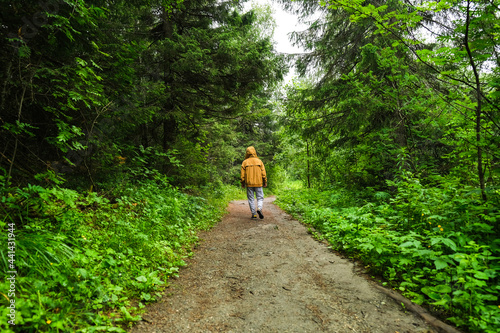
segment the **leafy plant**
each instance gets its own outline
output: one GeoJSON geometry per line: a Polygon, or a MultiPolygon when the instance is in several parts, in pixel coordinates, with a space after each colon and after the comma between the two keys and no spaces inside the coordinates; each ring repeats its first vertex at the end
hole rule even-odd
{"type": "MultiPolygon", "coordinates": [[[[6,331],[103,331],[121,331],[140,318],[141,308],[133,305],[156,301],[171,276],[176,276],[179,268],[185,265],[184,259],[192,254],[191,249],[198,239],[196,234],[198,230],[210,228],[221,216],[234,188],[228,186],[212,191],[207,188],[204,192],[204,197],[187,195],[170,185],[166,177],[154,173],[150,179],[126,183],[124,188],[114,190],[122,195],[111,200],[95,193],[80,194],[75,191],[60,187],[29,186],[15,191],[3,189],[0,207],[6,218],[3,222],[5,228],[8,223],[15,224],[15,267],[17,272],[16,283],[16,326],[9,325],[7,314],[0,320],[0,327],[6,331]]],[[[0,251],[3,290],[10,290],[6,275],[10,268],[8,251],[3,247],[0,251]]],[[[9,310],[7,306],[12,297],[5,295],[0,307],[0,313],[6,314],[9,310]]],[[[7,243],[6,234],[1,235],[3,243],[7,243]]]]}
{"type": "Polygon", "coordinates": [[[378,195],[370,202],[365,202],[366,195],[353,196],[352,192],[344,192],[344,202],[331,201],[337,191],[297,190],[280,192],[277,202],[282,208],[299,217],[314,228],[319,237],[327,240],[333,248],[361,261],[372,273],[383,277],[388,285],[398,290],[418,304],[424,304],[452,322],[473,332],[496,332],[500,327],[500,310],[498,304],[500,264],[500,243],[492,232],[493,227],[481,221],[494,219],[498,212],[492,211],[486,218],[488,204],[475,211],[464,211],[463,206],[479,205],[478,197],[464,197],[461,190],[448,188],[426,187],[410,177],[390,185],[398,187],[398,192],[391,199],[384,194],[385,202],[378,195]]]}

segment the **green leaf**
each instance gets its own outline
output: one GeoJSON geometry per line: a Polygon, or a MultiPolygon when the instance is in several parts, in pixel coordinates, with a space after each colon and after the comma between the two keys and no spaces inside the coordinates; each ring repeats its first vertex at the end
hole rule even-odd
{"type": "Polygon", "coordinates": [[[431,291],[432,290],[439,293],[450,293],[452,289],[451,288],[449,285],[438,285],[434,287],[431,287],[431,291]]]}
{"type": "Polygon", "coordinates": [[[147,278],[144,276],[140,276],[136,278],[137,281],[145,283],[146,281],[147,283],[147,278]]]}
{"type": "Polygon", "coordinates": [[[432,299],[437,301],[440,300],[441,300],[441,295],[431,290],[430,287],[425,287],[421,289],[421,291],[432,299]]]}
{"type": "Polygon", "coordinates": [[[413,261],[407,258],[401,258],[399,262],[399,264],[404,266],[405,265],[411,264],[413,261]]]}
{"type": "Polygon", "coordinates": [[[83,279],[87,279],[88,277],[88,273],[86,269],[82,268],[78,268],[76,272],[76,274],[81,276],[83,279]]]}
{"type": "Polygon", "coordinates": [[[90,249],[87,249],[85,252],[86,256],[93,258],[98,258],[100,257],[98,252],[94,250],[90,249]]]}
{"type": "Polygon", "coordinates": [[[481,271],[474,273],[474,277],[478,279],[488,280],[489,278],[487,274],[483,272],[479,272],[481,271]]]}
{"type": "Polygon", "coordinates": [[[437,270],[443,269],[447,267],[448,267],[448,263],[444,260],[439,258],[435,260],[434,263],[437,270]]]}
{"type": "Polygon", "coordinates": [[[432,302],[431,304],[440,306],[444,306],[449,303],[449,300],[444,298],[442,299],[441,299],[435,302],[432,302]]]}
{"type": "Polygon", "coordinates": [[[150,293],[148,293],[142,292],[141,294],[141,298],[145,300],[146,301],[152,300],[150,299],[152,298],[150,293]]]}
{"type": "Polygon", "coordinates": [[[404,243],[403,243],[399,246],[405,248],[408,247],[420,247],[421,243],[420,241],[414,240],[412,241],[408,241],[404,243]]]}
{"type": "Polygon", "coordinates": [[[455,242],[452,240],[448,238],[443,238],[442,240],[443,244],[444,244],[450,248],[451,250],[455,251],[457,250],[457,246],[455,242]]]}

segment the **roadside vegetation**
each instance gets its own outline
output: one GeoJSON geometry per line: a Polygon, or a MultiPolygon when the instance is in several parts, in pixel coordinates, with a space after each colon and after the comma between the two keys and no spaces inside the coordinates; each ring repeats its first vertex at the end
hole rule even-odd
{"type": "Polygon", "coordinates": [[[0,329],[7,332],[122,331],[138,319],[146,303],[156,300],[197,244],[197,231],[208,229],[221,218],[228,200],[245,197],[237,187],[245,147],[254,146],[267,168],[270,190],[278,195],[280,206],[300,217],[335,249],[360,260],[387,285],[431,309],[460,328],[474,332],[500,331],[499,271],[500,199],[500,27],[498,23],[499,0],[429,1],[275,0],[304,19],[308,27],[290,36],[306,52],[289,57],[276,52],[273,37],[275,25],[270,6],[255,6],[245,12],[242,1],[184,0],[113,1],[31,0],[22,2],[2,1],[0,60],[0,178],[0,329]],[[292,63],[300,76],[285,87],[279,86],[292,63]]]}
{"type": "MultiPolygon", "coordinates": [[[[138,182],[130,181],[113,190],[119,195],[102,195],[91,192],[80,193],[64,187],[31,185],[2,193],[2,212],[6,218],[2,223],[3,230],[7,224],[14,223],[16,240],[15,257],[3,256],[0,264],[3,272],[11,271],[8,264],[14,261],[16,268],[16,327],[8,323],[9,307],[2,307],[0,326],[1,332],[9,332],[18,327],[24,332],[59,331],[64,332],[81,330],[85,332],[104,331],[120,332],[129,324],[139,320],[141,311],[148,302],[158,300],[170,277],[176,276],[179,268],[185,265],[184,259],[192,254],[192,248],[196,245],[198,231],[208,229],[218,221],[224,213],[227,202],[234,197],[235,188],[221,187],[214,191],[191,195],[185,194],[174,187],[162,175],[156,174],[149,179],[138,182]]],[[[2,280],[0,287],[2,291],[9,290],[10,281],[2,280]]]]}
{"type": "Polygon", "coordinates": [[[471,332],[497,332],[500,328],[500,307],[497,302],[500,289],[500,242],[494,221],[498,219],[498,202],[484,204],[471,189],[424,187],[415,179],[409,177],[397,183],[397,192],[392,194],[367,190],[363,192],[351,192],[341,188],[320,191],[306,188],[290,190],[281,193],[276,204],[311,227],[311,232],[316,238],[327,240],[332,249],[363,263],[366,269],[384,285],[396,290],[414,302],[428,307],[435,315],[471,332]]]}
{"type": "Polygon", "coordinates": [[[287,70],[283,56],[275,54],[271,40],[273,23],[268,7],[257,7],[245,12],[239,2],[163,0],[141,1],[93,1],[46,0],[1,3],[0,84],[0,332],[123,332],[139,319],[146,304],[157,300],[198,242],[198,231],[211,228],[224,215],[228,201],[243,196],[238,187],[240,166],[247,146],[254,145],[270,168],[275,145],[269,97],[287,70]]]}
{"type": "Polygon", "coordinates": [[[287,87],[287,97],[281,108],[281,151],[274,157],[290,180],[301,180],[301,187],[280,192],[278,202],[284,209],[298,215],[336,250],[362,261],[375,276],[383,277],[383,282],[467,332],[498,332],[500,328],[500,224],[500,177],[499,46],[498,1],[354,1],[340,0],[321,2],[303,0],[288,7],[302,13],[315,13],[316,19],[304,30],[295,34],[294,39],[308,51],[297,57],[296,66],[303,77],[287,87]]]}

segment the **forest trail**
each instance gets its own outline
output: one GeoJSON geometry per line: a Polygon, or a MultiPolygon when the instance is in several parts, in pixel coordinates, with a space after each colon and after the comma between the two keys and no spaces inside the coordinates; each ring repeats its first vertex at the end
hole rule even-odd
{"type": "Polygon", "coordinates": [[[265,198],[264,219],[251,220],[247,201],[235,201],[229,204],[229,212],[220,223],[211,230],[200,235],[201,241],[187,267],[180,271],[179,278],[172,281],[163,298],[159,302],[148,306],[142,320],[129,332],[281,332],[367,332],[371,333],[436,332],[419,315],[403,310],[402,305],[383,293],[357,271],[356,265],[332,252],[327,246],[313,239],[304,226],[273,204],[274,197],[265,198]]]}

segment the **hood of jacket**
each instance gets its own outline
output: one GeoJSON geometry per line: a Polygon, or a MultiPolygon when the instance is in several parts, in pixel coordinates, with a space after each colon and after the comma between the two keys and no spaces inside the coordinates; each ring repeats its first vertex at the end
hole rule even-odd
{"type": "Polygon", "coordinates": [[[257,158],[257,154],[255,148],[252,146],[251,146],[246,149],[245,159],[250,158],[252,157],[257,158]]]}

